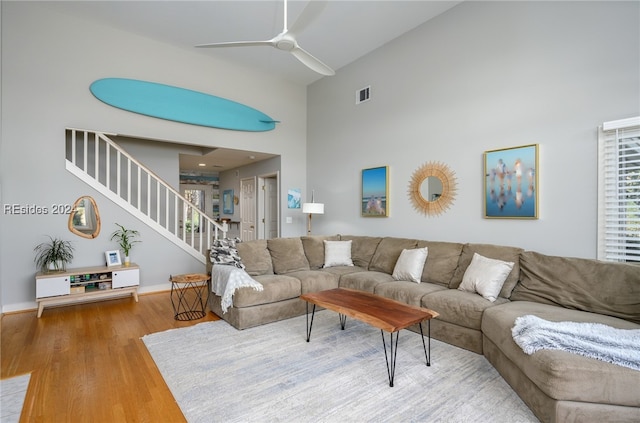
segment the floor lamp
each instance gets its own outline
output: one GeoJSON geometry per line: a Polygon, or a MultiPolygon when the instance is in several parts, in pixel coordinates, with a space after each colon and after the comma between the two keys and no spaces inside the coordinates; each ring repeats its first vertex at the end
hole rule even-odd
{"type": "Polygon", "coordinates": [[[308,232],[309,237],[311,234],[311,222],[313,214],[324,214],[324,203],[314,203],[314,196],[312,190],[312,199],[311,203],[303,203],[302,208],[302,212],[308,214],[308,232]]]}

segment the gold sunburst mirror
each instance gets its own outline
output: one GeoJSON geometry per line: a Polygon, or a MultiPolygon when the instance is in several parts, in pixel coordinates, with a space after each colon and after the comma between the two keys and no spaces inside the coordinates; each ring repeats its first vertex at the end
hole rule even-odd
{"type": "Polygon", "coordinates": [[[409,186],[408,194],[414,208],[419,212],[429,216],[436,216],[447,210],[452,204],[454,200],[457,187],[455,173],[445,164],[438,162],[428,162],[419,167],[413,174],[409,186]]]}

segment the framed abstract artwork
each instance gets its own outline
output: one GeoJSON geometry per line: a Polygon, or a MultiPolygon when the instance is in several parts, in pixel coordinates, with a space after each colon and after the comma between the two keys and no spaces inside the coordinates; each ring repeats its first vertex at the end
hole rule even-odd
{"type": "Polygon", "coordinates": [[[484,218],[494,218],[537,219],[539,203],[538,188],[538,144],[531,144],[517,147],[486,151],[484,155],[484,218]]]}
{"type": "Polygon", "coordinates": [[[223,213],[226,214],[234,214],[234,191],[233,189],[223,190],[223,213]]]}
{"type": "Polygon", "coordinates": [[[287,200],[288,208],[291,209],[300,209],[301,207],[301,189],[299,188],[291,188],[289,189],[288,190],[287,200]]]}
{"type": "Polygon", "coordinates": [[[389,203],[388,198],[389,184],[389,170],[387,165],[381,167],[371,168],[362,170],[361,215],[364,217],[389,217],[389,203]]]}

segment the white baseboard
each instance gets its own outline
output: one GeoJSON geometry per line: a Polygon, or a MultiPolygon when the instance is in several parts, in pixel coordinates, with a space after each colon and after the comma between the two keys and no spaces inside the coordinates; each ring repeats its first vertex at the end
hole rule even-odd
{"type": "Polygon", "coordinates": [[[32,310],[36,311],[38,307],[37,303],[34,301],[32,302],[20,303],[4,305],[2,308],[2,313],[10,313],[28,311],[32,310]]]}
{"type": "Polygon", "coordinates": [[[138,293],[141,294],[152,293],[164,291],[170,291],[171,289],[171,283],[169,282],[155,285],[140,287],[139,286],[138,293]]]}
{"type": "MultiPolygon", "coordinates": [[[[4,305],[2,308],[2,313],[12,313],[29,311],[33,310],[34,311],[38,309],[38,305],[36,301],[31,301],[33,302],[28,302],[4,305]]],[[[171,287],[171,282],[148,286],[142,286],[138,288],[138,294],[144,294],[153,293],[165,291],[170,291],[171,287]]]]}

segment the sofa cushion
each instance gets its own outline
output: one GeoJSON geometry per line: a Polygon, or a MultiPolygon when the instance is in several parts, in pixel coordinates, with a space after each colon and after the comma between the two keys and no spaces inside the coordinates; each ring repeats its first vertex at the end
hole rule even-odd
{"type": "Polygon", "coordinates": [[[328,240],[335,241],[340,239],[336,234],[332,236],[302,236],[301,239],[305,255],[309,263],[310,270],[323,268],[325,257],[325,251],[324,240],[328,240]]]}
{"type": "Polygon", "coordinates": [[[362,272],[368,271],[364,268],[356,266],[333,266],[335,267],[325,268],[321,269],[322,271],[334,274],[340,276],[353,273],[362,272]]]}
{"type": "Polygon", "coordinates": [[[498,298],[495,302],[491,302],[479,295],[455,289],[445,289],[422,297],[421,306],[431,309],[439,313],[438,319],[461,326],[479,331],[481,327],[482,318],[484,311],[499,304],[508,302],[508,300],[503,298],[498,298]]]}
{"type": "Polygon", "coordinates": [[[460,243],[446,242],[418,241],[417,248],[428,247],[428,256],[423,271],[421,281],[439,284],[447,288],[456,270],[458,263],[464,244],[460,243]]]}
{"type": "Polygon", "coordinates": [[[392,274],[396,263],[403,249],[415,249],[418,241],[414,239],[387,237],[381,240],[377,247],[369,265],[369,270],[372,271],[384,272],[390,275],[392,274]]]}
{"type": "Polygon", "coordinates": [[[325,252],[325,257],[324,268],[340,266],[353,266],[353,262],[351,256],[351,252],[352,240],[344,241],[334,241],[324,240],[325,252]]]}
{"type": "Polygon", "coordinates": [[[340,277],[339,286],[342,288],[349,288],[373,293],[375,288],[379,284],[393,281],[392,275],[383,272],[367,271],[364,272],[358,272],[346,274],[340,277]]]}
{"type": "Polygon", "coordinates": [[[462,281],[465,272],[472,260],[474,253],[477,253],[485,257],[514,263],[514,267],[504,283],[499,296],[505,298],[510,298],[512,292],[519,279],[519,254],[525,250],[515,247],[503,246],[488,244],[465,244],[461,254],[457,269],[449,285],[449,288],[457,289],[462,281]]]}
{"type": "Polygon", "coordinates": [[[345,235],[341,235],[339,240],[352,240],[352,250],[351,250],[353,265],[367,269],[379,243],[383,239],[379,237],[357,236],[345,235]]]}
{"type": "Polygon", "coordinates": [[[431,293],[447,289],[440,285],[428,283],[422,283],[418,284],[414,282],[404,281],[394,281],[386,283],[382,283],[375,286],[374,291],[375,294],[411,305],[418,306],[422,306],[421,301],[422,297],[431,293]]]}
{"type": "Polygon", "coordinates": [[[521,281],[513,292],[512,300],[537,302],[612,316],[640,323],[640,266],[634,264],[605,262],[597,260],[550,256],[534,252],[523,252],[521,256],[521,281]]]}
{"type": "Polygon", "coordinates": [[[590,402],[640,407],[640,397],[637,393],[637,388],[640,384],[640,372],[621,366],[563,351],[553,350],[541,350],[527,356],[513,340],[511,330],[517,317],[531,314],[550,321],[566,321],[600,323],[621,329],[640,329],[640,325],[614,317],[563,308],[556,306],[526,301],[514,301],[489,308],[484,313],[481,328],[484,336],[489,340],[535,384],[543,393],[556,400],[590,402]]]}
{"type": "Polygon", "coordinates": [[[301,283],[299,279],[285,275],[260,275],[253,278],[263,285],[263,291],[257,291],[251,288],[240,288],[236,290],[233,296],[233,303],[234,307],[239,308],[249,307],[259,305],[273,303],[301,296],[301,283]]]}
{"type": "Polygon", "coordinates": [[[270,253],[267,248],[267,244],[266,240],[254,240],[250,241],[237,243],[236,248],[247,273],[252,276],[271,274],[273,274],[273,267],[270,253]]]}
{"type": "Polygon", "coordinates": [[[428,249],[424,246],[423,248],[409,249],[404,249],[401,253],[397,261],[392,274],[393,279],[400,281],[408,281],[420,283],[425,263],[428,253],[428,249]]]}
{"type": "Polygon", "coordinates": [[[307,270],[303,271],[300,271],[288,273],[286,276],[294,277],[300,280],[301,284],[301,290],[302,294],[337,288],[339,282],[340,276],[336,274],[319,270],[307,270]]]}
{"type": "Polygon", "coordinates": [[[477,293],[486,299],[492,302],[496,300],[505,281],[514,266],[514,262],[508,262],[487,258],[475,252],[472,261],[463,275],[463,281],[457,289],[468,292],[477,293]]]}
{"type": "Polygon", "coordinates": [[[305,255],[301,239],[299,237],[295,238],[276,238],[267,240],[267,246],[272,258],[274,273],[279,274],[303,270],[310,270],[309,262],[305,255]]]}

